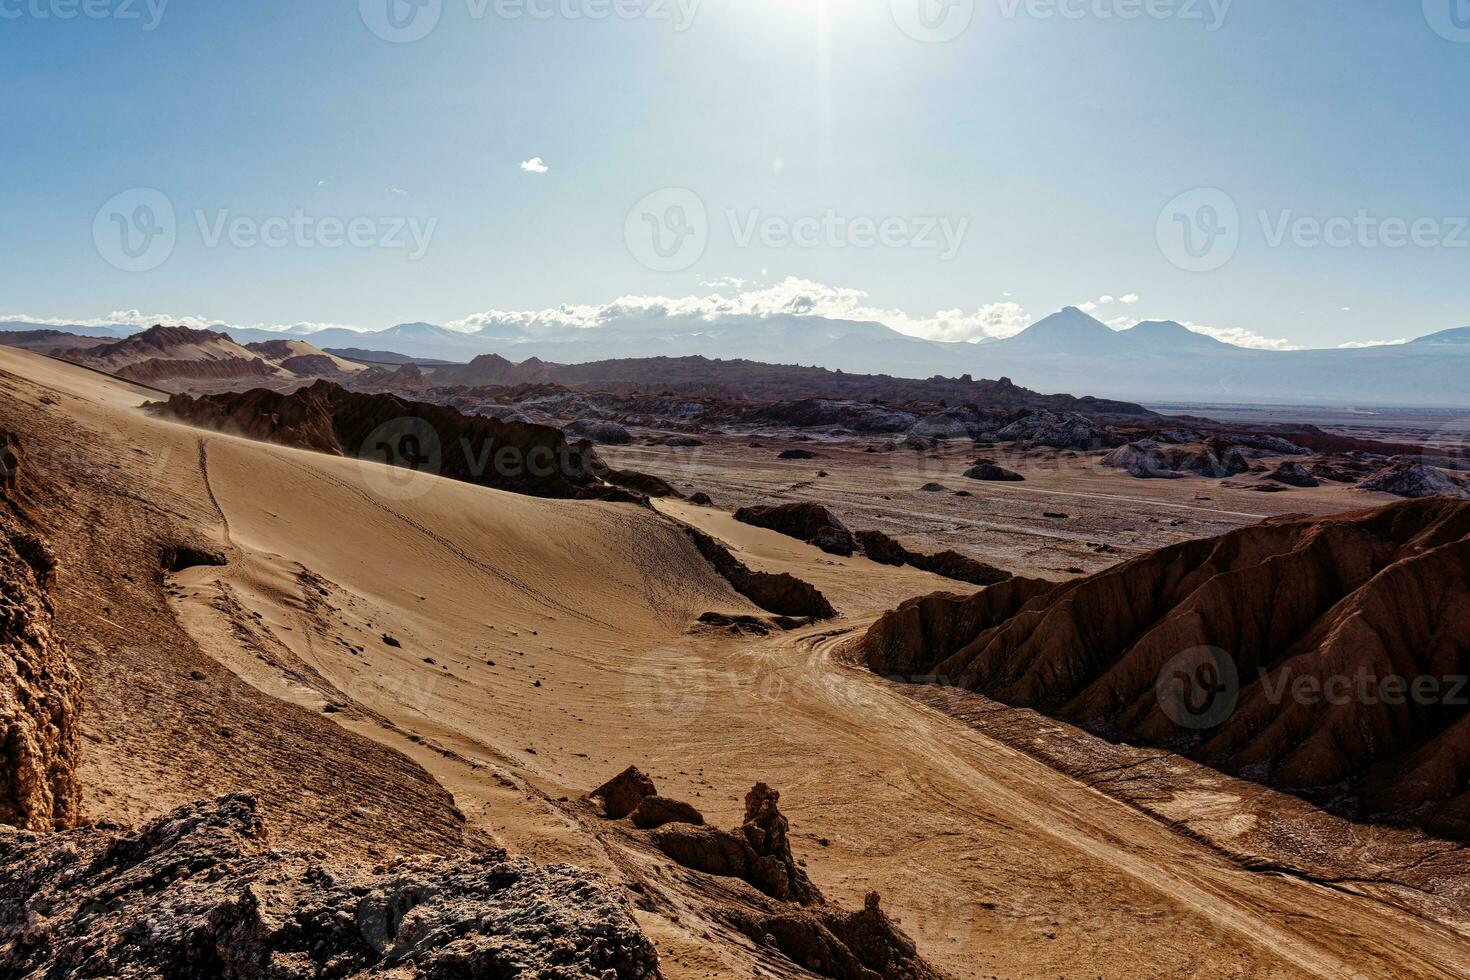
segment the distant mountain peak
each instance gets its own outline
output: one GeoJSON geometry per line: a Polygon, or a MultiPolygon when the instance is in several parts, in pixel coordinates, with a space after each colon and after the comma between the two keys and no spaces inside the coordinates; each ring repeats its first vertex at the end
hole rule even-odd
{"type": "Polygon", "coordinates": [[[1098,353],[1117,348],[1118,334],[1103,323],[1077,307],[1069,306],[1036,322],[1016,336],[993,345],[1033,351],[1047,351],[1059,354],[1076,353],[1098,353]]]}
{"type": "Polygon", "coordinates": [[[1185,349],[1214,350],[1231,346],[1212,337],[1192,330],[1180,323],[1171,321],[1143,321],[1120,334],[1129,341],[1145,344],[1156,349],[1177,350],[1185,349]]]}
{"type": "Polygon", "coordinates": [[[1454,328],[1441,331],[1418,338],[1409,343],[1429,346],[1428,345],[1454,344],[1455,345],[1470,344],[1470,326],[1454,328]]]}

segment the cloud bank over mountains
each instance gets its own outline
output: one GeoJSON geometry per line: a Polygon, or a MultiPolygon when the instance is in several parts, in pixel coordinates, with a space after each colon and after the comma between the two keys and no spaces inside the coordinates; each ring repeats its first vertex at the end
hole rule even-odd
{"type": "MultiPolygon", "coordinates": [[[[706,318],[730,325],[745,317],[753,322],[773,317],[803,316],[881,324],[905,336],[949,343],[980,343],[1014,337],[1035,320],[1020,304],[1007,298],[972,309],[946,309],[923,315],[872,304],[866,291],[789,277],[769,286],[748,288],[748,281],[730,277],[700,284],[712,292],[680,297],[627,295],[597,306],[570,304],[539,310],[489,310],[442,324],[449,331],[490,336],[552,336],[632,321],[652,323],[673,319],[706,318]]],[[[382,328],[330,322],[236,323],[196,314],[146,313],[133,308],[83,320],[22,314],[0,314],[0,322],[19,322],[59,328],[74,326],[95,328],[122,327],[144,329],[160,322],[202,329],[264,331],[303,335],[326,330],[348,330],[369,334],[382,328]]],[[[1141,301],[1137,293],[1115,297],[1109,295],[1076,304],[1115,330],[1125,330],[1142,321],[1126,313],[1108,316],[1109,312],[1127,310],[1141,301]]],[[[1265,349],[1295,349],[1287,340],[1266,338],[1246,329],[1210,327],[1183,321],[1192,330],[1238,346],[1265,349]]]]}
{"type": "Polygon", "coordinates": [[[874,305],[863,291],[790,278],[762,288],[732,281],[708,284],[706,295],[681,297],[628,296],[602,305],[568,305],[540,311],[488,311],[445,324],[406,323],[374,331],[334,324],[235,325],[198,316],[146,315],[130,309],[83,322],[0,316],[0,331],[44,327],[119,337],[158,323],[223,330],[242,343],[293,336],[373,361],[372,351],[462,363],[491,352],[519,362],[532,357],[564,363],[626,358],[698,356],[820,366],[842,371],[916,378],[943,376],[1007,377],[1034,390],[1152,402],[1225,403],[1257,402],[1381,406],[1470,406],[1470,391],[1462,381],[1470,368],[1470,328],[1451,329],[1409,342],[1310,351],[1245,330],[1135,317],[1136,296],[1101,297],[1032,322],[1026,311],[1011,299],[972,310],[947,310],[923,317],[874,305]],[[1086,310],[1113,315],[1103,322],[1086,310]]]}

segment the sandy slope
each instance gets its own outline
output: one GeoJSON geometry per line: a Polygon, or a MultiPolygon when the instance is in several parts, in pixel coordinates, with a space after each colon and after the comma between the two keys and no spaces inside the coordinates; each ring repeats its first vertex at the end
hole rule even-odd
{"type": "MultiPolygon", "coordinates": [[[[147,458],[151,489],[170,503],[168,519],[192,526],[227,552],[227,568],[194,567],[177,574],[171,608],[203,653],[266,697],[237,703],[282,718],[282,742],[315,737],[322,753],[367,743],[404,753],[449,789],[471,825],[539,858],[571,859],[619,875],[624,863],[581,810],[566,802],[630,762],[655,774],[665,794],[691,800],[722,826],[737,822],[737,798],[758,778],[779,787],[813,879],[848,904],[875,888],[934,964],[958,976],[1459,976],[1470,945],[1451,930],[1340,889],[1240,868],[1195,842],[831,658],[835,646],[896,599],[952,585],[915,571],[833,558],[779,535],[736,524],[725,514],[675,503],[665,509],[727,541],[752,568],[798,573],[826,591],[844,618],[796,633],[752,640],[687,629],[703,610],[753,611],[706,567],[669,519],[634,506],[540,501],[431,478],[404,479],[377,466],[196,432],[134,412],[145,393],[36,356],[0,349],[7,398],[26,398],[28,415],[92,433],[87,452],[147,458]]],[[[133,754],[98,749],[88,779],[117,794],[130,818],[151,792],[162,803],[186,777],[140,744],[133,754]]],[[[672,976],[751,974],[748,953],[704,941],[700,923],[644,917],[672,976]]],[[[384,807],[408,826],[422,803],[407,780],[384,807]]],[[[331,796],[317,771],[301,770],[299,794],[331,796]]],[[[95,711],[107,717],[122,694],[101,690],[95,711]]],[[[110,798],[89,792],[97,816],[110,798]]],[[[310,839],[313,825],[301,820],[292,831],[310,839]]],[[[323,826],[323,847],[341,842],[323,826]]]]}

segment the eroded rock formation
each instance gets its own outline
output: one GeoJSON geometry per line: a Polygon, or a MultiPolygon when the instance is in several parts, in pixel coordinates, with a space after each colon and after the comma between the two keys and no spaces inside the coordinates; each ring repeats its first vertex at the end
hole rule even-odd
{"type": "Polygon", "coordinates": [[[1179,748],[1223,770],[1323,800],[1348,815],[1406,821],[1453,837],[1470,838],[1470,695],[1461,679],[1470,672],[1470,502],[1433,498],[1329,517],[1274,519],[1221,536],[1167,547],[1093,576],[1054,586],[1014,579],[969,598],[939,595],[913,600],[878,621],[861,643],[869,668],[892,677],[966,687],[1012,705],[1035,708],[1131,743],[1179,748]]]}
{"type": "MultiPolygon", "coordinates": [[[[744,885],[714,888],[695,886],[708,913],[754,942],[820,976],[844,980],[937,980],[941,976],[924,962],[913,943],[881,909],[878,894],[868,894],[863,909],[854,913],[830,903],[811,881],[790,847],[788,820],[779,808],[780,793],[759,783],[746,796],[742,826],[726,832],[693,819],[662,821],[638,839],[689,871],[744,885]]],[[[640,796],[639,810],[663,799],[646,776],[631,768],[590,795],[599,800],[631,790],[640,796]]],[[[692,807],[666,800],[662,805],[685,808],[696,817],[692,807]]],[[[635,809],[633,823],[640,826],[635,809]]]]}

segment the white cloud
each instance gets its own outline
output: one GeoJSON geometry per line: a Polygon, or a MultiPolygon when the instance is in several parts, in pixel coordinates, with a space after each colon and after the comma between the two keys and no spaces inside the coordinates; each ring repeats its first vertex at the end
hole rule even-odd
{"type": "Polygon", "coordinates": [[[390,186],[385,189],[390,193],[399,196],[407,196],[408,192],[404,189],[394,186],[390,186]]]}
{"type": "Polygon", "coordinates": [[[518,165],[523,172],[535,174],[544,174],[549,172],[549,166],[538,156],[522,162],[518,165]]]}
{"type": "Polygon", "coordinates": [[[664,317],[764,317],[776,315],[817,316],[840,320],[877,322],[905,335],[932,340],[974,342],[1011,336],[1028,326],[1032,320],[1018,304],[1005,302],[983,305],[972,311],[956,309],[942,310],[926,316],[914,316],[904,311],[869,305],[866,292],[789,277],[772,286],[735,292],[675,298],[658,296],[625,296],[603,305],[568,305],[541,311],[489,311],[446,324],[451,329],[470,331],[499,327],[513,327],[535,331],[567,327],[592,329],[614,320],[630,318],[653,319],[664,317]]]}
{"type": "Polygon", "coordinates": [[[1245,328],[1235,327],[1216,327],[1198,324],[1188,321],[1181,321],[1184,326],[1196,332],[1236,346],[1253,349],[1282,351],[1299,350],[1303,348],[1284,338],[1269,338],[1245,328]]]}
{"type": "Polygon", "coordinates": [[[1136,305],[1140,300],[1139,294],[1133,293],[1123,295],[1118,302],[1128,305],[1136,305]]]}
{"type": "Polygon", "coordinates": [[[1410,342],[1409,338],[1402,338],[1391,340],[1380,340],[1358,341],[1346,342],[1339,345],[1339,349],[1360,349],[1387,346],[1394,346],[1406,344],[1410,342]]]}

